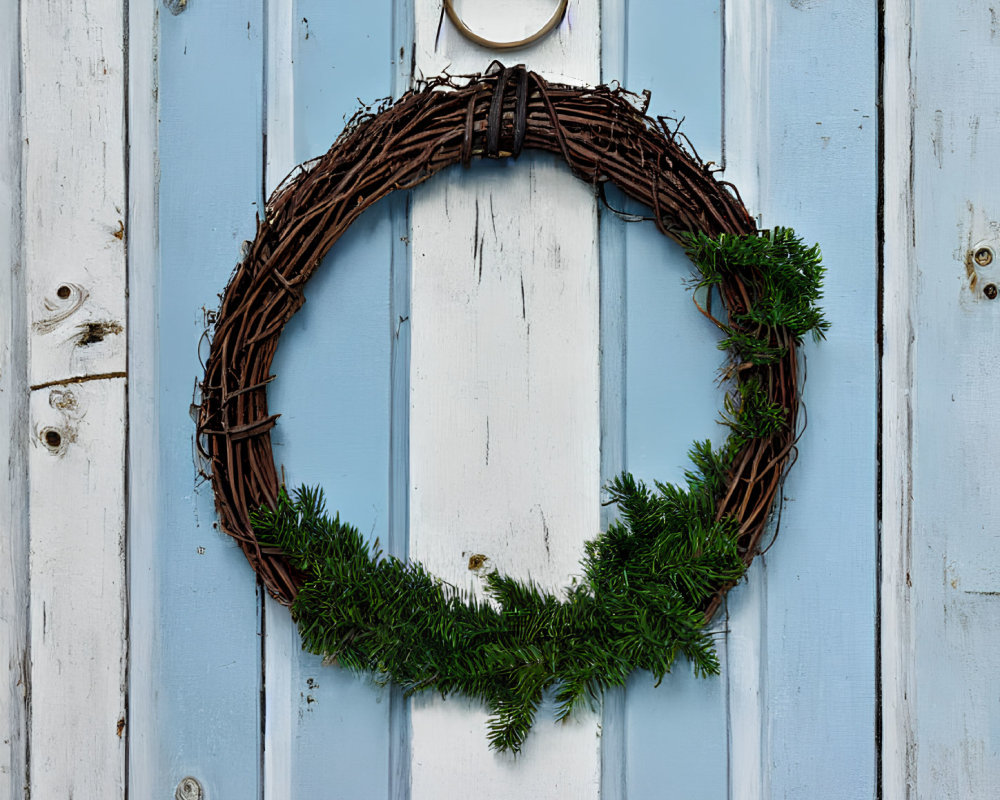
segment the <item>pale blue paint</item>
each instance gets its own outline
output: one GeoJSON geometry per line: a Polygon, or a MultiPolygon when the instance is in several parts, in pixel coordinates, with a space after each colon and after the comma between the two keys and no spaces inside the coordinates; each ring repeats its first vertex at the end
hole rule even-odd
{"type": "Polygon", "coordinates": [[[625,76],[622,84],[632,92],[651,91],[650,116],[672,117],[671,130],[683,119],[680,129],[690,140],[703,161],[722,161],[722,107],[723,27],[720,0],[627,0],[625,76]]]}
{"type": "MultiPolygon", "coordinates": [[[[768,122],[761,169],[764,224],[783,223],[822,243],[830,273],[825,305],[834,324],[829,342],[809,352],[808,428],[787,494],[781,537],[767,557],[765,596],[763,767],[768,797],[872,797],[874,790],[875,332],[875,9],[854,1],[773,6],[768,122]]],[[[245,20],[244,4],[193,4],[183,15],[161,17],[160,86],[161,233],[159,394],[162,496],[157,542],[159,627],[158,706],[132,712],[133,723],[155,727],[165,797],[185,773],[200,777],[213,796],[257,797],[260,756],[260,601],[251,572],[237,548],[209,524],[215,519],[208,485],[195,489],[187,390],[201,374],[194,350],[204,325],[200,306],[214,307],[245,237],[250,239],[262,180],[262,9],[259,1],[245,20]]],[[[407,355],[404,324],[392,367],[395,322],[406,313],[406,251],[398,243],[405,198],[370,210],[337,246],[307,290],[308,305],[288,327],[279,350],[270,402],[282,415],[273,441],[291,484],[320,482],[347,519],[401,548],[389,518],[405,520],[405,395],[407,355]]],[[[714,331],[694,309],[682,281],[691,272],[684,255],[649,224],[627,224],[603,213],[603,290],[624,294],[625,329],[619,333],[604,297],[605,413],[606,476],[622,463],[645,479],[680,479],[693,438],[721,439],[714,331]],[[626,407],[608,386],[620,383],[624,357],[626,407]],[[606,430],[625,416],[625,442],[606,430]],[[620,245],[626,261],[615,268],[612,251],[620,245]]],[[[293,796],[379,798],[387,795],[392,752],[405,755],[405,713],[390,732],[390,694],[298,653],[293,666],[293,796]]],[[[725,679],[696,680],[682,666],[654,690],[647,675],[632,676],[621,718],[604,722],[626,745],[622,769],[628,797],[725,798],[729,776],[725,679]]],[[[296,159],[325,151],[358,103],[390,94],[399,44],[389,3],[333,9],[318,0],[297,5],[296,85],[296,159]]],[[[721,29],[718,5],[688,2],[666,6],[630,1],[623,75],[605,74],[633,90],[654,89],[651,112],[687,117],[684,127],[705,159],[721,160],[721,29]]]]}
{"type": "Polygon", "coordinates": [[[877,115],[876,6],[863,0],[845,2],[774,4],[768,54],[769,106],[761,189],[763,225],[789,224],[808,240],[821,242],[827,271],[823,305],[832,324],[826,343],[805,347],[809,373],[803,398],[809,425],[799,444],[800,455],[783,490],[786,499],[779,537],[766,558],[765,768],[771,797],[841,800],[875,795],[876,446],[876,320],[877,294],[876,227],[877,115]]]}
{"type": "MultiPolygon", "coordinates": [[[[764,796],[772,797],[869,797],[874,795],[875,443],[875,169],[876,165],[874,9],[854,3],[835,7],[819,4],[774,4],[769,71],[769,138],[762,139],[761,168],[764,224],[789,224],[822,243],[830,272],[825,305],[835,326],[825,346],[806,349],[811,357],[806,398],[810,425],[789,484],[780,538],[752,591],[764,593],[762,664],[764,796]]],[[[722,438],[715,421],[721,401],[710,367],[718,362],[712,330],[692,308],[678,277],[689,273],[682,255],[648,226],[626,225],[627,379],[626,466],[642,477],[678,479],[692,438],[722,438]]],[[[634,675],[626,693],[626,776],[628,797],[721,798],[745,776],[728,774],[726,681],[698,681],[681,667],[656,690],[645,675],[634,675]]],[[[624,83],[630,90],[654,89],[651,113],[687,117],[684,127],[703,157],[719,161],[721,30],[717,9],[694,3],[662,5],[629,3],[624,83]]],[[[726,663],[724,669],[739,670],[757,666],[726,663]]]]}
{"type": "MultiPolygon", "coordinates": [[[[155,708],[130,708],[132,725],[148,726],[160,758],[151,766],[160,797],[171,797],[180,778],[190,774],[203,783],[208,797],[257,798],[260,772],[260,601],[254,575],[234,542],[217,530],[211,486],[197,478],[193,444],[192,390],[202,374],[197,349],[206,324],[204,308],[214,309],[244,240],[253,236],[261,186],[262,4],[257,2],[196,3],[180,16],[160,15],[159,148],[161,175],[160,202],[159,342],[157,373],[161,486],[157,529],[131,532],[131,537],[154,536],[158,574],[152,583],[159,619],[141,622],[158,626],[157,658],[152,675],[132,675],[132,681],[150,680],[156,688],[155,708]]],[[[132,591],[151,591],[144,579],[132,591]]]]}
{"type": "Polygon", "coordinates": [[[909,342],[911,395],[912,489],[907,548],[907,597],[911,599],[912,638],[908,669],[914,690],[905,713],[917,748],[908,769],[915,799],[997,797],[1000,784],[1000,647],[1000,505],[997,501],[1000,397],[1000,300],[989,300],[982,289],[1000,276],[1000,259],[976,270],[980,280],[973,291],[964,269],[968,251],[986,244],[1000,257],[1000,197],[996,167],[1000,144],[1000,108],[997,4],[977,0],[948,7],[947,14],[916,5],[910,63],[914,96],[912,159],[913,217],[906,232],[912,239],[910,321],[914,336],[909,342]]]}
{"type": "MultiPolygon", "coordinates": [[[[366,212],[336,244],[306,288],[307,303],[283,331],[272,372],[279,377],[269,389],[269,406],[282,414],[273,436],[276,463],[285,467],[289,486],[321,485],[327,493],[328,507],[384,545],[389,539],[390,489],[391,348],[393,329],[390,313],[393,253],[392,203],[383,203],[366,212]]],[[[319,657],[299,651],[292,653],[292,704],[291,797],[376,798],[388,796],[391,691],[334,666],[323,666],[319,657]]],[[[304,161],[326,152],[363,101],[366,105],[391,94],[392,1],[343,6],[317,0],[299,0],[295,7],[294,86],[294,161],[304,161]]]]}
{"type": "MultiPolygon", "coordinates": [[[[613,227],[624,227],[626,371],[625,466],[642,480],[683,481],[688,450],[695,439],[723,440],[726,432],[717,424],[722,396],[715,379],[723,358],[716,345],[719,338],[716,329],[696,311],[687,284],[692,267],[680,247],[662,235],[651,222],[626,223],[604,214],[602,237],[613,227]]],[[[727,793],[727,698],[724,678],[698,679],[683,661],[656,689],[649,673],[634,673],[626,688],[624,714],[626,797],[722,798],[727,793]]],[[[617,76],[631,92],[652,91],[649,114],[685,118],[682,128],[703,158],[720,161],[722,32],[719,4],[695,0],[665,5],[648,0],[628,2],[623,76],[617,76]]],[[[629,206],[629,210],[649,215],[649,209],[629,206]]]]}

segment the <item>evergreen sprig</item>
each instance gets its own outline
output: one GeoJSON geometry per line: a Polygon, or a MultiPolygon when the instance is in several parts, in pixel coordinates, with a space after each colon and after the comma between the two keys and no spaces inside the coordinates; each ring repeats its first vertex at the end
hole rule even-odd
{"type": "Polygon", "coordinates": [[[748,282],[755,292],[748,310],[742,313],[732,313],[724,329],[726,336],[719,344],[720,349],[731,350],[739,360],[758,365],[773,363],[785,355],[787,349],[774,343],[773,332],[783,330],[798,343],[808,333],[821,340],[830,326],[818,304],[822,297],[821,287],[824,270],[818,245],[808,246],[789,228],[776,228],[753,235],[722,234],[715,238],[699,231],[683,234],[683,243],[690,258],[700,274],[695,282],[696,288],[711,288],[721,283],[726,274],[752,275],[756,280],[748,282]]]}
{"type": "MultiPolygon", "coordinates": [[[[520,751],[546,690],[555,689],[558,719],[565,719],[577,706],[595,701],[607,687],[623,685],[631,672],[642,668],[661,680],[682,654],[702,676],[717,673],[720,667],[710,636],[704,630],[704,610],[714,594],[740,580],[746,568],[737,543],[738,520],[727,516],[717,519],[717,507],[736,459],[750,441],[788,430],[788,412],[770,400],[758,377],[750,370],[726,399],[723,421],[731,430],[721,449],[706,441],[693,444],[684,487],[656,482],[652,489],[626,472],[611,481],[607,490],[621,517],[586,545],[579,579],[557,596],[532,584],[493,572],[485,579],[487,601],[471,597],[429,574],[422,565],[388,556],[337,515],[328,515],[321,489],[302,487],[290,495],[282,488],[275,508],[262,507],[251,519],[260,544],[280,549],[304,581],[292,607],[305,648],[357,672],[371,672],[411,694],[431,690],[474,697],[489,707],[488,739],[494,749],[520,751]]],[[[808,332],[821,337],[828,326],[819,309],[821,270],[818,247],[807,248],[786,228],[758,235],[709,237],[690,233],[685,245],[700,274],[698,286],[713,286],[727,270],[751,276],[754,295],[749,310],[729,317],[724,344],[739,360],[761,365],[777,359],[772,333],[780,328],[797,341],[808,332]]]]}

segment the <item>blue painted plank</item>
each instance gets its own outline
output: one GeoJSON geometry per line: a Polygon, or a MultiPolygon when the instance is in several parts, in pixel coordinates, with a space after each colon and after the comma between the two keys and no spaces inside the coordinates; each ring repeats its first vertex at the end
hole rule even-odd
{"type": "Polygon", "coordinates": [[[666,3],[655,0],[627,0],[627,21],[626,88],[637,92],[647,88],[652,94],[651,115],[669,117],[682,123],[680,129],[691,141],[704,161],[720,162],[722,158],[722,112],[723,24],[720,1],[676,0],[666,3]]]}
{"type": "Polygon", "coordinates": [[[875,794],[876,461],[876,222],[877,116],[876,7],[862,0],[773,5],[767,68],[770,84],[762,88],[769,100],[762,157],[761,211],[765,225],[789,224],[809,241],[820,241],[828,270],[823,305],[833,325],[825,344],[805,347],[809,375],[803,399],[808,412],[808,427],[799,444],[800,456],[783,490],[786,500],[779,538],[766,557],[766,766],[771,798],[863,798],[875,794]]]}
{"type": "Polygon", "coordinates": [[[181,16],[160,14],[159,67],[160,246],[158,392],[161,491],[157,530],[136,534],[154,536],[159,573],[139,590],[155,592],[159,618],[141,623],[156,626],[159,657],[152,675],[132,677],[154,682],[156,707],[130,710],[133,723],[148,726],[160,759],[149,767],[158,773],[151,782],[160,797],[172,796],[180,779],[188,774],[200,780],[208,796],[256,798],[259,787],[260,721],[260,678],[259,599],[254,574],[234,542],[217,531],[211,486],[198,478],[193,445],[192,390],[202,371],[198,356],[199,341],[206,326],[206,309],[214,309],[239,253],[241,241],[253,235],[261,183],[262,5],[259,1],[194,4],[181,16]]]}
{"type": "MultiPolygon", "coordinates": [[[[285,329],[275,358],[274,373],[279,377],[269,391],[270,406],[282,414],[274,433],[276,461],[285,468],[289,486],[320,485],[327,491],[328,505],[373,539],[388,540],[390,491],[391,346],[393,331],[390,310],[393,225],[391,200],[368,211],[335,246],[305,290],[307,304],[285,329]]],[[[390,690],[333,666],[322,666],[320,658],[297,650],[292,652],[290,797],[385,798],[389,785],[390,690]]],[[[295,7],[294,82],[295,111],[294,132],[295,161],[303,161],[327,150],[361,102],[370,103],[391,93],[392,5],[391,0],[350,6],[333,5],[321,0],[299,0],[295,7]]]]}
{"type": "MultiPolygon", "coordinates": [[[[689,465],[688,450],[695,439],[723,440],[726,432],[717,422],[723,399],[716,375],[724,357],[717,348],[718,332],[695,308],[687,284],[693,268],[680,247],[663,236],[651,223],[625,224],[626,282],[626,381],[625,458],[627,468],[643,480],[683,481],[683,472],[689,465]]],[[[634,673],[625,691],[625,774],[628,797],[724,797],[727,791],[727,700],[724,678],[696,679],[689,665],[681,662],[658,688],[648,673],[634,673]]],[[[722,30],[719,4],[693,0],[665,5],[646,0],[628,3],[623,84],[632,91],[652,90],[650,114],[685,119],[681,127],[704,159],[721,160],[721,102],[722,30]]]]}

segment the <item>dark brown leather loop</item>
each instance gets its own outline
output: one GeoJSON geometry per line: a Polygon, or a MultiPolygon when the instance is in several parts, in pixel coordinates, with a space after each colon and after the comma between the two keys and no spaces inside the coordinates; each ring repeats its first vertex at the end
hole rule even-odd
{"type": "Polygon", "coordinates": [[[495,85],[487,120],[487,135],[485,156],[492,158],[499,158],[499,147],[503,118],[503,98],[507,82],[515,68],[504,68],[500,71],[495,85]]]}
{"type": "Polygon", "coordinates": [[[508,68],[498,64],[500,68],[494,89],[487,121],[487,134],[485,156],[492,158],[501,158],[501,140],[504,130],[504,102],[508,83],[515,83],[515,106],[513,116],[513,139],[509,154],[517,158],[523,146],[527,130],[527,111],[529,88],[529,74],[523,64],[508,68]]]}

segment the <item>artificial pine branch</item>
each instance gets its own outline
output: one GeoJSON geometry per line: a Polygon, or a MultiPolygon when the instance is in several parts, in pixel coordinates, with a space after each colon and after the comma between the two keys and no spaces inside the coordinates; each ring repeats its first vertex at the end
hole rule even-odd
{"type": "Polygon", "coordinates": [[[703,233],[687,234],[684,246],[701,275],[696,286],[712,288],[730,271],[752,276],[750,308],[729,317],[722,345],[739,361],[752,365],[726,398],[723,421],[731,431],[721,449],[699,441],[691,449],[685,487],[656,483],[652,489],[626,472],[612,479],[607,488],[621,518],[585,545],[581,578],[557,597],[529,583],[493,572],[485,577],[489,603],[469,597],[430,575],[420,564],[403,562],[369,545],[356,528],[327,513],[321,489],[302,487],[290,495],[282,487],[275,508],[262,507],[251,519],[259,543],[282,550],[291,567],[306,577],[292,607],[306,649],[355,671],[376,673],[380,680],[397,682],[409,694],[431,690],[468,695],[489,707],[488,740],[496,750],[520,751],[546,691],[554,689],[559,720],[598,698],[607,687],[623,685],[631,671],[645,669],[661,680],[682,654],[702,676],[718,673],[719,662],[704,624],[704,609],[714,594],[740,580],[746,568],[738,547],[738,521],[716,511],[735,461],[747,443],[789,430],[789,412],[771,399],[755,370],[784,356],[779,330],[797,342],[808,332],[820,339],[829,326],[817,305],[823,272],[818,247],[808,248],[787,228],[758,235],[710,237],[703,233]]]}

